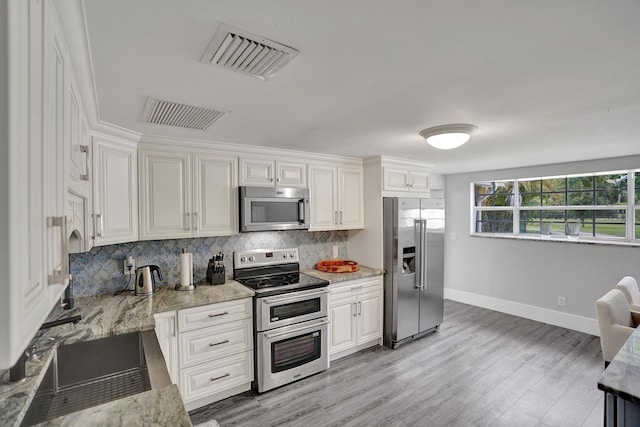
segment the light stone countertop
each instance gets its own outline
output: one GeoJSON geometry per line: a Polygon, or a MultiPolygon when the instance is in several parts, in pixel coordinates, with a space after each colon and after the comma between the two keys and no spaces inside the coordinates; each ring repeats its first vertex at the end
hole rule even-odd
{"type": "MultiPolygon", "coordinates": [[[[32,343],[37,343],[40,359],[26,362],[26,379],[13,385],[8,382],[8,370],[0,370],[0,426],[19,426],[53,357],[55,347],[59,345],[92,340],[120,334],[155,329],[153,314],[228,301],[253,297],[254,291],[232,280],[228,280],[222,285],[199,284],[194,291],[176,291],[171,287],[162,287],[152,296],[138,297],[129,292],[118,296],[104,295],[75,298],[74,309],[65,310],[55,307],[45,321],[50,321],[67,318],[78,314],[83,317],[77,325],[67,324],[54,327],[37,336],[32,343]],[[46,338],[55,338],[54,344],[46,338]]],[[[149,407],[153,409],[160,425],[191,425],[188,416],[182,404],[182,420],[173,420],[171,412],[175,410],[170,391],[161,392],[165,389],[153,390],[137,395],[135,400],[132,396],[62,417],[50,425],[93,425],[101,416],[110,417],[105,411],[109,410],[114,421],[119,416],[125,416],[119,412],[128,412],[131,404],[137,404],[143,407],[144,399],[149,398],[149,407]],[[172,420],[170,424],[162,423],[163,419],[172,420]],[[90,417],[85,420],[82,413],[90,417]]],[[[145,418],[140,418],[139,423],[128,417],[126,425],[137,425],[148,424],[145,418]]],[[[140,416],[151,416],[145,411],[139,410],[140,416]]]]}
{"type": "Polygon", "coordinates": [[[605,391],[616,396],[640,405],[640,328],[637,328],[628,339],[602,374],[598,382],[598,389],[605,391]]]}
{"type": "Polygon", "coordinates": [[[344,273],[333,273],[323,272],[316,269],[301,270],[302,273],[328,281],[331,284],[339,282],[360,279],[384,274],[384,270],[360,265],[360,269],[356,272],[344,273]]]}

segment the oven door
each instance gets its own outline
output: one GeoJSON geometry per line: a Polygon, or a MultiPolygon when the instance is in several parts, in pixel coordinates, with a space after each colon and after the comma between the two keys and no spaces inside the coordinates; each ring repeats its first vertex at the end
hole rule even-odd
{"type": "Polygon", "coordinates": [[[329,365],[328,349],[328,318],[325,317],[257,334],[257,378],[258,392],[263,392],[328,369],[329,365]]]}
{"type": "Polygon", "coordinates": [[[305,321],[328,316],[328,289],[325,287],[287,293],[266,297],[256,298],[256,327],[257,331],[264,331],[305,321]]]}
{"type": "Polygon", "coordinates": [[[240,232],[283,230],[308,229],[310,213],[308,189],[283,188],[240,187],[240,232]]]}

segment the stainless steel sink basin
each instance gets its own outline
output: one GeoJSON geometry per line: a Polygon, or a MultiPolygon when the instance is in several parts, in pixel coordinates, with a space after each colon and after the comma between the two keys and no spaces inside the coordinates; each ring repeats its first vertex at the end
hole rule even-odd
{"type": "Polygon", "coordinates": [[[144,331],[109,337],[101,339],[60,346],[25,416],[22,426],[32,425],[77,411],[171,384],[164,360],[154,331],[144,331]]]}

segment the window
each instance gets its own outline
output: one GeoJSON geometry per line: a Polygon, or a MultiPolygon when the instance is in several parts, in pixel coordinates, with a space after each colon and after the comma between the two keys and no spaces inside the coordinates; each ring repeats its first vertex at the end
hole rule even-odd
{"type": "Polygon", "coordinates": [[[474,202],[473,211],[473,226],[474,234],[510,235],[522,235],[543,238],[559,237],[571,239],[583,238],[609,240],[640,240],[640,171],[624,171],[553,177],[529,178],[524,179],[476,182],[472,184],[474,202]],[[629,176],[634,178],[628,186],[629,176]]]}

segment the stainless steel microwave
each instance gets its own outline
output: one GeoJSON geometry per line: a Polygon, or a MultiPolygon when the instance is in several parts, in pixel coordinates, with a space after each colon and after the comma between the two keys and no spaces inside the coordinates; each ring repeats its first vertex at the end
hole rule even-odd
{"type": "Polygon", "coordinates": [[[239,224],[240,232],[286,230],[308,229],[310,216],[309,197],[309,189],[301,188],[288,188],[254,187],[240,186],[239,191],[239,224]]]}

